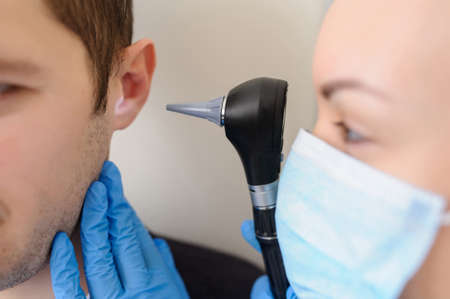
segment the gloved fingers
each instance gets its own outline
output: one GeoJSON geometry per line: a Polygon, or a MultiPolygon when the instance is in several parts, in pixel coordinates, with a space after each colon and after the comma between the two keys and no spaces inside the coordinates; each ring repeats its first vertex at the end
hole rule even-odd
{"type": "Polygon", "coordinates": [[[274,298],[271,291],[270,287],[270,283],[267,275],[258,278],[254,284],[251,291],[250,299],[272,299],[274,298]]]}
{"type": "Polygon", "coordinates": [[[108,161],[104,165],[102,172],[100,176],[100,180],[107,187],[108,199],[108,209],[107,216],[110,224],[109,233],[111,244],[113,254],[122,284],[125,289],[135,289],[146,288],[150,283],[150,277],[139,241],[135,227],[134,212],[126,200],[123,194],[120,172],[112,162],[108,161]]]}
{"type": "Polygon", "coordinates": [[[133,220],[135,224],[135,227],[139,243],[141,247],[148,270],[164,270],[164,264],[162,260],[159,252],[151,236],[148,231],[142,223],[138,216],[137,216],[135,211],[133,209],[133,220]]]}
{"type": "Polygon", "coordinates": [[[74,249],[70,240],[66,234],[60,232],[55,237],[53,241],[50,263],[51,278],[53,291],[56,299],[74,298],[77,299],[86,299],[80,284],[80,275],[74,249]]]}
{"type": "Polygon", "coordinates": [[[174,281],[178,291],[176,296],[180,298],[190,298],[185,287],[184,283],[175,266],[174,260],[167,242],[161,239],[153,239],[133,209],[135,226],[137,233],[139,242],[141,246],[148,269],[154,273],[170,273],[172,281],[174,281]]]}
{"type": "Polygon", "coordinates": [[[155,246],[156,246],[163,259],[170,268],[175,268],[175,264],[170,248],[168,244],[165,240],[161,239],[157,238],[159,239],[154,239],[155,246]]]}
{"type": "Polygon", "coordinates": [[[175,282],[180,294],[183,294],[183,298],[189,298],[187,290],[185,285],[183,281],[176,268],[175,262],[173,256],[171,252],[170,247],[166,241],[162,239],[154,239],[154,242],[163,259],[166,263],[170,271],[172,278],[175,282]]]}
{"type": "Polygon", "coordinates": [[[254,224],[253,220],[246,220],[242,223],[241,228],[241,233],[243,237],[247,242],[249,244],[256,250],[260,253],[261,253],[261,249],[259,244],[256,238],[254,224]]]}
{"type": "Polygon", "coordinates": [[[122,284],[119,277],[111,250],[111,245],[109,239],[109,223],[107,218],[108,204],[107,190],[104,184],[100,182],[94,182],[87,191],[81,218],[81,233],[80,233],[85,273],[90,293],[93,298],[118,298],[123,292],[122,284]]]}
{"type": "MultiPolygon", "coordinates": [[[[185,287],[184,283],[175,266],[174,260],[167,242],[161,239],[153,239],[134,211],[134,219],[138,237],[149,271],[156,273],[169,273],[172,282],[174,282],[177,289],[177,292],[172,295],[178,298],[190,298],[185,287]]],[[[152,283],[158,284],[157,279],[153,278],[152,283]]]]}

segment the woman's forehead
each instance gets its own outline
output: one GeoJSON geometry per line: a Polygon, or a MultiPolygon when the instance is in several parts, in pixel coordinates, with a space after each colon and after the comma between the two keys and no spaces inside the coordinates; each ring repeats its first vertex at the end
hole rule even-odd
{"type": "Polygon", "coordinates": [[[314,74],[316,85],[324,81],[352,77],[386,89],[387,93],[399,93],[407,89],[411,90],[411,86],[436,89],[449,88],[449,84],[442,86],[437,86],[443,76],[448,77],[447,71],[450,67],[450,57],[448,53],[450,49],[450,1],[442,0],[379,0],[375,1],[363,0],[336,0],[330,9],[325,19],[317,44],[314,65],[314,74]],[[430,80],[430,85],[423,80],[430,80]]]}

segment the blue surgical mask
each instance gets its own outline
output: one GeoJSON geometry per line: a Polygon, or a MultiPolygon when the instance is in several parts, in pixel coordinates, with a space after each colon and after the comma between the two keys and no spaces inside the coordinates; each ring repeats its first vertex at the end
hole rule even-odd
{"type": "Polygon", "coordinates": [[[302,299],[315,298],[344,298],[348,299],[397,298],[407,283],[418,270],[426,257],[442,224],[448,225],[449,216],[445,213],[446,201],[442,197],[417,188],[379,171],[341,152],[305,131],[301,130],[293,146],[280,179],[276,217],[277,232],[288,279],[296,294],[302,299]]]}

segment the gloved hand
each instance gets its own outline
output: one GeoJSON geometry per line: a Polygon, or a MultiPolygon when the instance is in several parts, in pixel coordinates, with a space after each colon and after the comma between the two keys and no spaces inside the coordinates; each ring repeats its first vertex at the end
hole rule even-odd
{"type": "MultiPolygon", "coordinates": [[[[158,239],[153,240],[123,195],[122,184],[119,170],[112,162],[106,161],[99,179],[91,185],[86,195],[81,218],[81,239],[84,267],[90,298],[118,298],[122,299],[149,298],[189,298],[183,282],[176,269],[169,247],[165,241],[158,239]]],[[[79,272],[74,250],[70,240],[65,233],[58,233],[53,242],[50,265],[53,289],[56,299],[67,298],[86,298],[80,286],[79,272]]]]}
{"type": "MultiPolygon", "coordinates": [[[[270,284],[267,274],[257,279],[252,288],[250,298],[253,299],[272,299],[274,298],[270,288],[270,284]]],[[[244,239],[256,250],[261,253],[261,249],[259,244],[256,238],[254,227],[254,222],[251,220],[247,220],[242,223],[241,228],[241,232],[244,239]]],[[[297,297],[292,288],[293,287],[289,287],[286,294],[286,299],[297,299],[297,297]]]]}

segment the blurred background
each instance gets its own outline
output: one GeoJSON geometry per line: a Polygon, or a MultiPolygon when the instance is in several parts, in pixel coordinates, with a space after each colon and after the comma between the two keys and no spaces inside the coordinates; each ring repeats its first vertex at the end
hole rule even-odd
{"type": "Polygon", "coordinates": [[[284,152],[286,156],[300,127],[311,128],[315,120],[316,111],[311,72],[314,45],[323,16],[329,4],[330,0],[286,0],[282,1],[264,0],[135,0],[135,41],[146,36],[155,42],[157,53],[157,67],[149,99],[141,114],[130,128],[114,135],[110,158],[119,165],[124,179],[125,193],[143,221],[152,231],[181,240],[207,246],[229,254],[242,257],[255,264],[262,266],[262,258],[241,239],[240,226],[242,221],[251,218],[251,204],[244,172],[237,153],[226,138],[224,130],[205,120],[185,117],[164,111],[166,104],[208,100],[223,95],[238,84],[255,77],[268,76],[287,80],[289,85],[284,152]]]}

